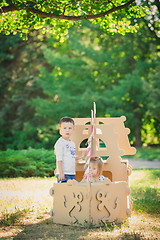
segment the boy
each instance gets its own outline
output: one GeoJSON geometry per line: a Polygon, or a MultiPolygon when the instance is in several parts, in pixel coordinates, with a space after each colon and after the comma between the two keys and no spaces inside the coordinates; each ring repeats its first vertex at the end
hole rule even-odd
{"type": "Polygon", "coordinates": [[[75,154],[76,150],[74,142],[73,141],[72,142],[70,138],[73,133],[74,129],[74,122],[72,118],[66,117],[64,117],[60,119],[60,132],[61,136],[57,141],[55,145],[56,162],[57,166],[56,170],[56,174],[58,182],[66,182],[70,179],[76,179],[75,172],[75,160],[81,159],[75,156],[75,154]]]}

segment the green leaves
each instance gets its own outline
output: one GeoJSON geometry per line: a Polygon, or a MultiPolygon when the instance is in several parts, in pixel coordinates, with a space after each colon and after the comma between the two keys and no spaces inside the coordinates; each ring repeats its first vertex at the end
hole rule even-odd
{"type": "Polygon", "coordinates": [[[10,178],[11,176],[12,178],[19,177],[46,177],[53,176],[54,174],[54,170],[56,167],[56,161],[54,153],[53,155],[53,150],[51,151],[46,150],[41,148],[42,149],[34,149],[30,148],[27,150],[23,150],[17,151],[13,150],[1,151],[0,154],[0,164],[1,172],[0,177],[10,178]]]}
{"type": "MultiPolygon", "coordinates": [[[[0,53],[1,65],[0,77],[1,79],[0,91],[1,99],[0,124],[1,130],[0,141],[2,149],[11,148],[26,148],[30,146],[37,148],[42,147],[51,148],[58,137],[58,124],[60,117],[67,115],[74,117],[90,117],[90,110],[93,106],[94,100],[97,105],[97,116],[116,116],[126,115],[127,119],[126,124],[131,129],[130,140],[135,144],[135,131],[138,123],[139,127],[139,132],[144,136],[136,136],[145,144],[156,144],[160,134],[159,113],[160,92],[159,71],[159,56],[158,54],[159,40],[154,33],[149,30],[146,21],[136,21],[140,28],[135,35],[128,33],[124,36],[117,34],[112,35],[99,28],[98,24],[91,25],[89,21],[78,23],[67,31],[69,26],[68,21],[49,19],[45,19],[48,25],[52,24],[54,34],[49,34],[50,28],[45,28],[45,22],[41,31],[32,31],[33,37],[29,36],[29,40],[25,42],[21,41],[17,36],[7,36],[1,35],[0,53]],[[47,32],[47,34],[43,36],[42,31],[47,32]],[[68,38],[63,38],[66,33],[68,38]]],[[[113,14],[110,18],[110,25],[117,18],[117,22],[121,20],[122,16],[117,17],[113,14]]],[[[30,21],[40,17],[29,13],[31,17],[30,21]]],[[[112,29],[117,31],[117,27],[122,27],[115,24],[112,29]]],[[[126,22],[132,21],[134,19],[126,19],[126,22]]],[[[24,34],[28,35],[28,32],[24,29],[24,34]]],[[[37,30],[41,26],[37,24],[37,30]]]]}
{"type": "Polygon", "coordinates": [[[20,31],[27,34],[34,29],[41,28],[48,29],[44,33],[49,31],[51,33],[58,34],[56,35],[66,34],[66,30],[73,24],[69,21],[77,21],[90,19],[95,24],[99,23],[102,28],[109,32],[114,33],[119,33],[124,34],[128,32],[134,32],[139,26],[135,24],[133,25],[131,21],[125,19],[134,17],[138,18],[144,16],[144,9],[132,3],[135,1],[128,1],[130,4],[126,7],[126,1],[119,0],[115,2],[115,5],[109,1],[66,1],[62,0],[57,2],[58,1],[50,1],[28,0],[24,1],[20,0],[12,1],[13,4],[10,4],[10,1],[4,1],[0,4],[1,8],[0,29],[4,34],[15,33],[20,31]],[[63,23],[64,28],[59,26],[59,20],[63,23]]]}

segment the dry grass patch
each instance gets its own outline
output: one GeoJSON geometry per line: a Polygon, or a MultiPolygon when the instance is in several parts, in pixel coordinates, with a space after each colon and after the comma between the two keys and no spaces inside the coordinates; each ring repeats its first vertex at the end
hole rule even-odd
{"type": "Polygon", "coordinates": [[[14,179],[1,179],[0,182],[0,189],[1,195],[0,210],[1,214],[0,217],[6,216],[8,214],[13,214],[19,212],[19,215],[25,213],[38,213],[46,211],[50,211],[52,204],[52,199],[50,195],[49,194],[49,189],[53,186],[53,182],[55,182],[55,178],[43,178],[45,179],[39,178],[16,178],[14,179]]]}

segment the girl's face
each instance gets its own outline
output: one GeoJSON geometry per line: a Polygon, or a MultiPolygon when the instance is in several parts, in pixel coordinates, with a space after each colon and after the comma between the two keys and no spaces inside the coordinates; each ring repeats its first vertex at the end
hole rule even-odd
{"type": "Polygon", "coordinates": [[[99,173],[100,175],[99,171],[98,166],[96,163],[92,163],[91,161],[90,166],[90,173],[93,178],[97,178],[98,180],[99,177],[99,173]]]}

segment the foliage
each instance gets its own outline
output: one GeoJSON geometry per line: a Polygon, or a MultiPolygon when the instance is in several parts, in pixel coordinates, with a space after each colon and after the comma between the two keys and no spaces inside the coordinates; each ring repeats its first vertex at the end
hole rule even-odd
{"type": "Polygon", "coordinates": [[[158,169],[153,169],[151,170],[145,170],[145,175],[143,179],[134,181],[134,184],[131,185],[131,197],[133,201],[134,207],[133,209],[138,211],[141,212],[145,212],[155,214],[160,214],[160,210],[159,191],[159,186],[160,170],[158,169]]]}
{"type": "MultiPolygon", "coordinates": [[[[125,38],[119,35],[109,36],[104,35],[98,40],[98,34],[105,34],[94,27],[89,27],[90,29],[94,29],[94,33],[86,35],[89,32],[88,26],[83,25],[83,32],[79,31],[75,33],[74,28],[69,31],[69,37],[67,42],[55,50],[51,47],[44,48],[43,51],[47,66],[40,68],[41,72],[37,81],[47,98],[38,98],[32,99],[31,106],[35,108],[38,115],[42,117],[47,124],[53,123],[53,117],[56,121],[55,116],[69,115],[75,117],[83,117],[88,116],[89,108],[94,100],[97,104],[97,116],[119,116],[123,115],[127,116],[127,125],[131,130],[131,134],[132,144],[136,144],[136,146],[141,146],[141,132],[142,126],[146,124],[149,120],[144,121],[146,114],[151,122],[152,114],[149,106],[153,102],[151,98],[152,92],[155,90],[159,99],[159,94],[154,87],[150,76],[150,72],[154,72],[158,65],[159,59],[156,49],[153,57],[150,47],[152,43],[156,45],[156,38],[149,33],[144,23],[140,22],[141,28],[141,32],[137,35],[126,34],[125,38]],[[141,37],[142,33],[150,35],[150,40],[146,42],[146,37],[141,37]],[[55,105],[54,109],[50,109],[55,105]],[[128,46],[126,50],[126,45],[128,46]]],[[[156,137],[153,134],[153,139],[156,137]]],[[[155,135],[159,134],[158,131],[155,135]]]]}
{"type": "Polygon", "coordinates": [[[1,34],[0,42],[0,46],[4,46],[1,49],[1,56],[5,56],[1,60],[1,73],[0,71],[1,83],[0,81],[1,86],[0,107],[1,107],[0,114],[0,127],[4,130],[0,132],[0,141],[1,149],[4,150],[7,148],[14,148],[23,149],[27,148],[31,146],[35,148],[40,148],[42,143],[43,142],[43,147],[52,147],[53,146],[54,136],[51,141],[49,146],[47,140],[43,141],[42,134],[39,137],[39,130],[36,126],[40,121],[36,115],[34,119],[34,110],[27,103],[28,100],[36,96],[43,96],[41,89],[36,85],[35,79],[39,72],[38,67],[42,58],[41,47],[43,38],[39,42],[40,37],[35,34],[34,38],[29,39],[27,43],[23,41],[17,35],[7,37],[1,34]],[[32,51],[34,47],[35,51],[32,51]]]}
{"type": "Polygon", "coordinates": [[[143,129],[144,131],[144,138],[150,142],[150,144],[153,144],[152,138],[153,134],[155,139],[157,136],[157,143],[159,143],[160,135],[160,121],[159,123],[160,115],[160,110],[159,112],[160,106],[160,96],[159,92],[160,86],[160,77],[159,79],[160,73],[160,64],[158,61],[157,67],[150,72],[149,74],[149,78],[153,80],[150,83],[150,87],[151,85],[152,89],[151,93],[149,97],[149,111],[146,117],[146,127],[145,125],[143,129]],[[150,116],[153,116],[151,117],[149,117],[149,113],[150,111],[150,116]],[[154,129],[154,131],[151,130],[154,129]],[[150,118],[150,120],[148,119],[150,118]],[[148,138],[150,139],[147,139],[148,138]]]}
{"type": "Polygon", "coordinates": [[[102,1],[95,1],[85,0],[79,1],[75,0],[73,1],[69,0],[53,1],[47,0],[43,1],[35,0],[31,1],[13,0],[4,0],[0,2],[1,12],[1,30],[7,35],[11,33],[15,34],[19,31],[21,31],[21,37],[24,33],[26,36],[34,29],[39,29],[41,28],[43,32],[49,32],[57,35],[66,34],[67,29],[72,25],[72,21],[90,20],[94,23],[99,23],[102,28],[109,32],[115,33],[116,32],[123,34],[126,32],[131,32],[135,31],[139,27],[137,23],[133,21],[133,17],[139,17],[144,16],[145,12],[145,7],[137,6],[135,0],[133,0],[123,1],[125,0],[111,1],[106,0],[102,1]]]}
{"type": "Polygon", "coordinates": [[[10,178],[17,177],[37,177],[35,176],[42,177],[46,177],[53,176],[54,174],[54,170],[56,167],[56,163],[55,156],[53,153],[53,151],[49,151],[44,149],[39,149],[37,150],[30,148],[27,150],[21,150],[17,151],[9,149],[6,151],[1,151],[0,154],[0,167],[1,171],[0,173],[0,177],[6,177],[10,178]]]}
{"type": "Polygon", "coordinates": [[[155,112],[159,105],[154,102],[159,99],[160,95],[157,90],[160,88],[159,81],[156,76],[159,68],[159,62],[160,60],[158,52],[158,38],[155,38],[155,34],[150,32],[147,28],[143,21],[139,23],[141,27],[141,32],[138,32],[138,34],[129,34],[124,37],[120,44],[113,46],[112,52],[115,52],[114,58],[115,64],[113,70],[117,75],[117,76],[114,75],[112,87],[106,90],[106,99],[102,101],[106,104],[107,113],[111,116],[117,116],[125,115],[127,118],[127,123],[131,131],[132,139],[136,146],[141,146],[142,142],[148,144],[153,144],[159,143],[158,138],[159,140],[159,125],[158,114],[154,117],[153,111],[155,112]],[[115,82],[116,79],[119,79],[119,81],[115,82]],[[155,125],[156,129],[153,131],[155,125]],[[155,48],[152,48],[154,44],[155,48]],[[156,83],[156,89],[154,86],[156,83]],[[150,34],[150,38],[148,38],[150,34]]]}
{"type": "Polygon", "coordinates": [[[159,46],[159,40],[154,31],[149,30],[146,20],[137,20],[140,29],[135,35],[129,33],[124,36],[117,34],[113,35],[99,29],[99,25],[93,25],[88,22],[83,22],[81,28],[70,28],[65,42],[62,45],[55,35],[44,35],[40,32],[33,32],[33,37],[29,37],[28,41],[22,41],[18,35],[14,36],[10,35],[7,37],[1,34],[0,42],[1,50],[0,84],[1,88],[0,103],[0,142],[1,150],[5,150],[9,148],[17,149],[38,148],[44,147],[50,150],[58,137],[58,125],[60,117],[67,115],[74,117],[90,117],[90,110],[93,106],[93,101],[95,101],[97,106],[97,117],[113,116],[117,117],[124,115],[127,117],[125,125],[131,129],[131,133],[129,137],[131,144],[140,145],[153,145],[159,143],[160,133],[160,126],[159,105],[160,93],[159,70],[160,62],[158,50],[159,46]]]}
{"type": "MultiPolygon", "coordinates": [[[[21,177],[47,177],[52,176],[55,174],[53,172],[56,167],[56,161],[55,156],[53,152],[53,150],[39,149],[34,149],[30,148],[27,150],[13,150],[9,149],[6,151],[0,151],[0,167],[1,171],[0,173],[0,177],[6,178],[21,177]]],[[[152,147],[153,148],[141,148],[137,149],[137,153],[133,157],[137,159],[140,158],[149,160],[153,160],[155,159],[160,160],[159,155],[160,157],[160,149],[152,147]]],[[[129,158],[133,156],[127,156],[129,158]]]]}
{"type": "Polygon", "coordinates": [[[145,11],[146,14],[144,18],[148,23],[148,27],[149,27],[151,31],[154,31],[156,35],[160,37],[159,31],[160,21],[160,17],[159,19],[160,13],[160,8],[159,1],[149,0],[137,0],[136,2],[138,6],[144,6],[146,8],[145,11]]]}
{"type": "Polygon", "coordinates": [[[135,129],[134,133],[136,138],[136,146],[141,146],[141,142],[137,142],[141,140],[141,136],[138,137],[138,133],[140,134],[142,122],[142,118],[143,118],[147,109],[149,90],[146,86],[148,84],[143,81],[139,75],[139,74],[136,70],[131,73],[132,74],[126,74],[125,79],[120,80],[118,85],[114,85],[112,89],[106,91],[106,100],[108,107],[107,109],[111,116],[122,115],[124,111],[126,116],[130,124],[129,126],[134,128],[135,129]],[[139,132],[137,133],[136,129],[137,130],[138,128],[139,132]]]}

